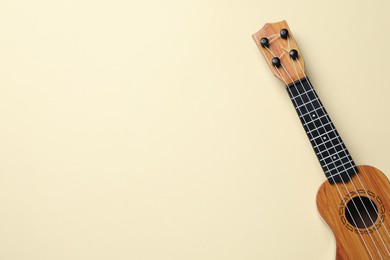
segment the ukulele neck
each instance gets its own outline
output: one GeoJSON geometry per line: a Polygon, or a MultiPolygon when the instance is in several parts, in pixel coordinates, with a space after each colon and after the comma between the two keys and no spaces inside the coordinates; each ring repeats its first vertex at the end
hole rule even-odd
{"type": "Polygon", "coordinates": [[[330,183],[348,182],[351,176],[357,173],[357,168],[351,156],[325,109],[308,78],[304,77],[286,86],[287,91],[299,117],[305,131],[327,178],[330,183]]]}

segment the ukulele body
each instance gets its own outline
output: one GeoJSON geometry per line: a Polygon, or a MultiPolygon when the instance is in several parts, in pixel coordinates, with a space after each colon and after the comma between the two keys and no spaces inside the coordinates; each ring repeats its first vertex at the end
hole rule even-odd
{"type": "Polygon", "coordinates": [[[389,218],[390,210],[390,203],[388,199],[390,195],[390,184],[388,179],[382,172],[375,168],[370,166],[358,166],[358,173],[351,178],[351,182],[331,184],[327,181],[322,184],[317,194],[317,207],[321,216],[331,229],[336,239],[336,260],[347,259],[390,259],[388,251],[384,245],[390,245],[390,239],[388,233],[390,230],[390,222],[389,218]],[[362,223],[353,222],[350,217],[351,214],[362,223]],[[367,207],[373,215],[365,214],[367,207]],[[360,212],[354,211],[356,205],[361,209],[360,212]],[[371,200],[375,204],[376,212],[372,205],[371,200]],[[367,222],[360,221],[364,218],[367,222]],[[360,203],[362,198],[364,203],[360,203]],[[364,225],[368,226],[365,229],[364,225]],[[343,200],[340,194],[342,194],[343,200]]]}

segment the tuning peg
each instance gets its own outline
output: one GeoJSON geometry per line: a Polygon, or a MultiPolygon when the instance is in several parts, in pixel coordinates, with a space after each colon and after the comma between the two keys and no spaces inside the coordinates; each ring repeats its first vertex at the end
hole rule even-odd
{"type": "Polygon", "coordinates": [[[278,57],[274,57],[272,60],[272,65],[276,67],[280,67],[281,63],[280,59],[278,57]]]}
{"type": "Polygon", "coordinates": [[[288,39],[287,38],[289,34],[288,30],[286,29],[282,29],[280,32],[280,37],[284,39],[288,39]]]}
{"type": "Polygon", "coordinates": [[[266,38],[261,38],[260,43],[263,48],[270,46],[269,45],[269,40],[266,38]]]}
{"type": "Polygon", "coordinates": [[[292,49],[291,51],[290,49],[289,56],[293,59],[297,59],[298,57],[298,51],[294,49],[292,49]]]}

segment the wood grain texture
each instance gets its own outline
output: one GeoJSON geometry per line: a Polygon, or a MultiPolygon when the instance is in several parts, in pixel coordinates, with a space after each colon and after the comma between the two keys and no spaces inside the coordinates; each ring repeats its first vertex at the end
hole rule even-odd
{"type": "Polygon", "coordinates": [[[389,181],[385,175],[376,168],[369,166],[358,166],[358,174],[352,177],[352,180],[345,184],[341,183],[335,184],[330,184],[327,180],[320,188],[317,195],[317,206],[320,214],[332,231],[336,239],[336,259],[390,259],[389,253],[387,251],[385,245],[390,251],[390,239],[386,231],[385,226],[390,232],[390,223],[388,217],[390,206],[389,200],[390,190],[389,181]],[[377,206],[379,215],[374,225],[365,229],[356,228],[347,221],[346,216],[348,213],[345,209],[345,203],[358,195],[369,197],[377,206]],[[371,258],[363,242],[363,238],[372,256],[371,258]],[[368,196],[363,188],[367,190],[368,196]],[[373,229],[375,225],[377,230],[373,229]],[[341,198],[340,193],[342,194],[343,198],[341,198]],[[337,189],[339,187],[340,194],[337,189]]]}
{"type": "Polygon", "coordinates": [[[303,58],[292,33],[286,21],[282,21],[275,23],[268,23],[263,26],[259,31],[252,35],[253,38],[260,51],[269,65],[272,72],[275,76],[286,84],[290,84],[304,77],[304,62],[303,58]],[[280,58],[282,66],[277,69],[273,66],[271,62],[275,55],[280,58]],[[298,51],[299,56],[299,60],[294,60],[290,58],[289,53],[290,49],[294,49],[298,51]],[[283,29],[287,29],[289,32],[289,40],[279,37],[280,31],[283,29]],[[268,38],[270,42],[268,49],[261,46],[260,41],[262,37],[268,38]],[[297,63],[299,62],[300,66],[297,63]]]}

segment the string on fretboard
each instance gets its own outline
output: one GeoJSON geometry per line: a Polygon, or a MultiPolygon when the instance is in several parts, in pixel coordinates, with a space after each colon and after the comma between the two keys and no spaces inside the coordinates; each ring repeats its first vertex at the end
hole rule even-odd
{"type": "Polygon", "coordinates": [[[356,166],[351,156],[331,120],[314,89],[312,87],[307,77],[297,83],[293,83],[287,86],[286,87],[291,100],[301,121],[307,135],[327,178],[331,183],[345,181],[349,180],[350,177],[356,173],[356,166]]]}

